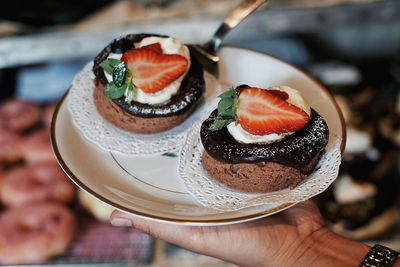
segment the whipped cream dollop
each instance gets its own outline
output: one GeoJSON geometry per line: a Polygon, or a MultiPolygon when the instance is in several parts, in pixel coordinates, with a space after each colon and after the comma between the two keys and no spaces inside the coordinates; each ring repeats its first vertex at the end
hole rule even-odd
{"type": "MultiPolygon", "coordinates": [[[[162,90],[155,93],[145,93],[142,89],[134,87],[133,91],[126,90],[125,94],[126,101],[129,102],[133,100],[145,104],[158,104],[167,103],[171,98],[171,97],[177,93],[180,87],[181,83],[187,72],[190,67],[190,53],[188,47],[178,40],[178,39],[170,37],[158,37],[153,36],[144,38],[139,42],[135,43],[135,48],[139,48],[148,45],[156,43],[160,43],[164,55],[165,54],[178,54],[184,57],[188,60],[188,66],[186,71],[177,79],[171,83],[162,90]]],[[[122,54],[116,54],[110,53],[109,58],[121,59],[122,54]]],[[[104,72],[106,77],[109,82],[112,81],[112,76],[104,72]]]]}
{"type": "Polygon", "coordinates": [[[350,175],[346,174],[340,176],[334,184],[333,193],[336,201],[341,204],[347,204],[365,200],[376,195],[377,189],[375,185],[371,183],[365,182],[358,182],[354,181],[350,175]]]}
{"type": "Polygon", "coordinates": [[[273,86],[266,89],[267,90],[276,90],[281,91],[287,93],[288,97],[288,99],[286,99],[287,102],[293,105],[298,107],[304,111],[310,116],[311,114],[311,108],[307,101],[305,100],[299,91],[295,89],[288,86],[283,85],[281,86],[273,86]]]}
{"type": "MultiPolygon", "coordinates": [[[[276,133],[264,135],[254,135],[248,132],[244,129],[241,126],[238,122],[232,122],[226,126],[229,132],[234,139],[239,142],[248,144],[251,143],[264,143],[266,144],[282,140],[284,138],[289,135],[293,134],[293,132],[284,133],[276,134],[276,133]]],[[[288,86],[274,86],[262,90],[278,90],[287,93],[288,97],[287,102],[300,108],[306,112],[310,117],[311,111],[310,106],[302,96],[299,91],[288,86]]]]}
{"type": "Polygon", "coordinates": [[[240,124],[236,122],[233,122],[229,124],[228,123],[227,128],[229,132],[234,139],[239,142],[248,144],[249,143],[270,143],[278,141],[282,139],[286,136],[292,134],[292,132],[279,134],[258,135],[254,135],[248,132],[242,128],[240,124]]]}

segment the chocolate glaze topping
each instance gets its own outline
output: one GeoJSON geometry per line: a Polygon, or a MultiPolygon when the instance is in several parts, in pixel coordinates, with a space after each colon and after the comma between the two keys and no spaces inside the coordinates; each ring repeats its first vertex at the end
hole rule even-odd
{"type": "MultiPolygon", "coordinates": [[[[112,100],[122,109],[132,115],[147,118],[165,117],[182,114],[198,103],[204,91],[205,83],[203,73],[203,69],[201,65],[192,53],[191,47],[189,47],[191,54],[191,66],[182,82],[178,93],[172,96],[169,102],[162,104],[150,105],[132,101],[132,105],[126,104],[124,96],[118,99],[112,100]]],[[[154,34],[131,34],[122,38],[116,39],[102,50],[96,57],[94,61],[93,71],[97,81],[104,86],[108,83],[103,70],[99,64],[107,58],[114,48],[116,43],[122,43],[126,48],[126,41],[120,41],[127,39],[133,43],[140,42],[143,38],[152,36],[167,37],[154,34]]]]}
{"type": "Polygon", "coordinates": [[[328,142],[329,134],[328,126],[322,117],[316,111],[312,109],[310,121],[300,130],[286,137],[282,140],[268,144],[247,144],[236,141],[230,134],[226,127],[216,131],[210,131],[209,128],[213,122],[213,118],[217,115],[217,110],[214,110],[208,119],[203,122],[200,132],[202,142],[206,152],[215,159],[225,163],[235,164],[236,163],[253,163],[270,161],[286,165],[301,170],[316,156],[323,150],[328,142]]]}

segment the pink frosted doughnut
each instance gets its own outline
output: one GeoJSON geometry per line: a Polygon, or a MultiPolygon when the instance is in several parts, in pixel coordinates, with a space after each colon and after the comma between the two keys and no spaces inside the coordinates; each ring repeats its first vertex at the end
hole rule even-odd
{"type": "Polygon", "coordinates": [[[29,128],[34,125],[39,121],[40,117],[40,108],[34,103],[22,100],[14,99],[2,103],[0,106],[0,123],[2,127],[12,131],[19,132],[23,131],[29,128]]]}
{"type": "MultiPolygon", "coordinates": [[[[1,193],[1,189],[3,184],[5,172],[0,166],[0,191],[1,193]]],[[[0,199],[0,205],[1,203],[1,197],[0,199]]]]}
{"type": "Polygon", "coordinates": [[[21,159],[22,159],[22,154],[20,148],[21,137],[16,133],[14,133],[8,130],[2,129],[0,127],[0,165],[5,165],[16,162],[17,161],[21,159]]]}
{"type": "Polygon", "coordinates": [[[51,202],[40,203],[7,210],[0,214],[0,263],[5,265],[26,264],[39,264],[44,262],[51,257],[64,252],[68,247],[73,237],[75,230],[75,218],[69,209],[60,204],[51,202]]]}
{"type": "Polygon", "coordinates": [[[42,129],[31,134],[25,137],[21,144],[20,148],[22,152],[23,156],[27,162],[32,164],[36,163],[45,162],[54,162],[56,161],[50,145],[50,134],[49,129],[42,129]]]}
{"type": "Polygon", "coordinates": [[[42,120],[45,126],[49,128],[50,128],[53,115],[56,108],[56,104],[51,104],[44,108],[44,110],[42,112],[42,120]]]}
{"type": "Polygon", "coordinates": [[[76,189],[56,163],[40,163],[38,164],[16,167],[6,172],[3,179],[2,185],[0,188],[0,197],[4,205],[10,207],[14,207],[48,200],[52,200],[64,203],[70,201],[73,197],[76,189]]]}

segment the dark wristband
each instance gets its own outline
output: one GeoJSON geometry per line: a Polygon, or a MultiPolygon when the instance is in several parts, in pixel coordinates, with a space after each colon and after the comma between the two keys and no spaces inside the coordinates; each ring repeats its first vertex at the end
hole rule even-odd
{"type": "Polygon", "coordinates": [[[384,246],[378,245],[374,245],[368,253],[360,264],[359,267],[388,267],[393,266],[393,265],[396,261],[399,255],[399,253],[398,252],[384,246]]]}

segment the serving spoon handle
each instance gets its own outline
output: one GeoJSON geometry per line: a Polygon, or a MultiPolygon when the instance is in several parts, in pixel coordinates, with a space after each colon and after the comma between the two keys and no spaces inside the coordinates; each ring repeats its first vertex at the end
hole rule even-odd
{"type": "Polygon", "coordinates": [[[191,45],[193,49],[195,55],[200,62],[203,66],[208,72],[216,77],[218,77],[219,72],[218,67],[219,57],[216,55],[221,45],[222,41],[229,31],[234,28],[255,10],[263,4],[269,0],[243,0],[234,8],[228,13],[223,22],[216,31],[210,41],[202,45],[195,44],[191,45]]]}
{"type": "Polygon", "coordinates": [[[249,15],[263,4],[269,0],[245,0],[240,2],[237,6],[228,13],[223,22],[214,34],[211,40],[202,46],[208,51],[208,52],[215,56],[220,48],[222,41],[229,31],[234,28],[249,15]]]}

